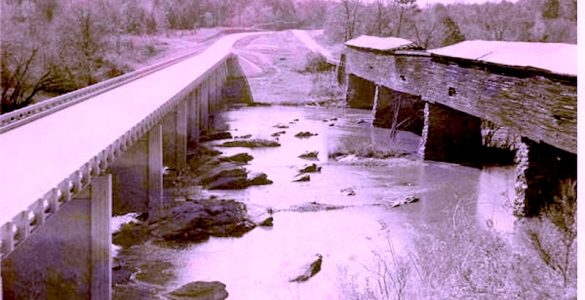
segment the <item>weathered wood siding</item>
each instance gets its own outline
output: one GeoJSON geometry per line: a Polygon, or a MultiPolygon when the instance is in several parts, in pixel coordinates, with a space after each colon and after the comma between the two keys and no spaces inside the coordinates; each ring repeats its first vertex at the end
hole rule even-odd
{"type": "Polygon", "coordinates": [[[369,80],[394,90],[419,96],[425,101],[439,103],[483,119],[491,121],[499,125],[517,129],[521,135],[537,142],[541,141],[572,153],[577,153],[577,95],[576,78],[560,76],[542,71],[517,68],[432,56],[424,52],[403,51],[389,54],[373,52],[346,47],[347,72],[369,80]]]}

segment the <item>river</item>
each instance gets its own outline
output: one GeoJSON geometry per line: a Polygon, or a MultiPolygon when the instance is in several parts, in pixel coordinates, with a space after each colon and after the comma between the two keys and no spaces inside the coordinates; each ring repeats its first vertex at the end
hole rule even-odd
{"type": "MultiPolygon", "coordinates": [[[[509,203],[514,191],[514,167],[488,167],[479,169],[444,163],[417,160],[416,153],[420,137],[407,132],[399,132],[395,141],[390,140],[390,130],[372,127],[372,112],[343,108],[261,106],[233,108],[221,114],[215,121],[218,130],[228,130],[235,136],[251,135],[256,138],[273,139],[272,134],[279,131],[287,131],[278,138],[282,147],[249,149],[239,148],[220,148],[226,155],[247,152],[255,157],[246,168],[254,172],[264,172],[275,183],[236,191],[203,191],[205,196],[211,195],[243,201],[252,211],[274,210],[274,226],[270,228],[259,227],[239,238],[214,238],[202,243],[176,248],[147,244],[132,249],[133,256],[142,258],[146,280],[158,295],[192,281],[220,281],[226,284],[230,299],[356,299],[356,292],[378,289],[376,279],[385,265],[396,269],[400,264],[380,262],[404,258],[421,246],[421,237],[432,235],[447,242],[451,235],[447,234],[454,222],[460,222],[473,232],[489,228],[505,234],[512,230],[514,220],[509,203]],[[317,164],[322,167],[321,172],[312,174],[310,182],[292,182],[300,167],[312,162],[297,157],[307,151],[319,151],[317,164]],[[323,255],[322,270],[307,281],[300,283],[288,281],[298,274],[301,266],[311,261],[315,254],[323,255]],[[335,152],[404,152],[409,154],[396,158],[376,159],[349,155],[333,159],[328,154],[335,152]],[[343,207],[339,209],[310,212],[295,211],[290,208],[308,202],[315,202],[343,207]],[[420,201],[397,207],[390,207],[391,202],[415,196],[420,201]],[[301,139],[293,136],[300,131],[308,131],[319,135],[301,139]],[[286,129],[274,128],[276,124],[287,125],[286,129]]],[[[114,292],[114,299],[124,299],[128,294],[114,292]]]]}

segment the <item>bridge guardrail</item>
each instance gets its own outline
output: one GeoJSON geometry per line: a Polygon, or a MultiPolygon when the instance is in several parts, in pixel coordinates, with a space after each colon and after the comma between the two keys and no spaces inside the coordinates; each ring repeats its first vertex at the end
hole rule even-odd
{"type": "MultiPolygon", "coordinates": [[[[33,201],[27,208],[6,222],[0,222],[0,260],[8,255],[33,232],[43,224],[52,215],[71,200],[75,194],[87,187],[93,178],[101,174],[124,152],[151,128],[162,120],[165,115],[192,90],[203,83],[209,76],[230,59],[236,58],[231,52],[222,58],[167,102],[153,112],[139,123],[134,126],[83,165],[38,199],[33,201]]],[[[83,101],[113,88],[145,76],[185,59],[196,53],[189,53],[162,63],[112,79],[69,94],[63,95],[62,99],[53,99],[44,110],[40,110],[33,115],[28,115],[24,112],[18,112],[25,117],[19,120],[13,120],[10,126],[20,126],[46,115],[83,101]]]]}
{"type": "Polygon", "coordinates": [[[0,115],[0,134],[11,130],[18,127],[76,104],[82,102],[95,96],[160,70],[175,64],[199,53],[199,51],[195,50],[147,67],[132,72],[88,86],[63,95],[58,96],[8,113],[0,115]]]}

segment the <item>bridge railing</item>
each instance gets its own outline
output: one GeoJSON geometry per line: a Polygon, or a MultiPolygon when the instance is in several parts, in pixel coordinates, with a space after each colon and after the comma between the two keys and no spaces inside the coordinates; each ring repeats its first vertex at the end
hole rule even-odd
{"type": "Polygon", "coordinates": [[[0,115],[0,134],[61,110],[89,99],[95,96],[138,79],[175,64],[197,54],[198,50],[174,57],[153,65],[107,80],[98,83],[84,88],[37,103],[28,106],[5,114],[0,115]]]}
{"type": "MultiPolygon", "coordinates": [[[[230,52],[220,59],[192,82],[140,122],[127,131],[112,143],[89,160],[21,212],[8,221],[0,219],[0,260],[9,254],[33,232],[43,224],[75,195],[89,185],[93,178],[103,174],[106,170],[118,157],[143,136],[156,124],[160,123],[165,115],[174,109],[177,104],[185,99],[189,93],[199,86],[215,72],[221,72],[228,69],[231,60],[238,58],[230,52]]],[[[162,63],[55,98],[2,116],[2,123],[1,132],[20,126],[57,111],[86,100],[94,96],[172,65],[194,55],[194,53],[189,53],[166,61],[162,63]]]]}

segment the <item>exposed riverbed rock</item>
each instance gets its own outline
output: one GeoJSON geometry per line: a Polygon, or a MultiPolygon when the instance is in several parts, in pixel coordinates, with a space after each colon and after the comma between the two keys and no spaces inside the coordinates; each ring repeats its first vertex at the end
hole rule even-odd
{"type": "Polygon", "coordinates": [[[308,165],[299,170],[299,173],[303,174],[306,173],[314,173],[319,172],[321,171],[321,167],[313,163],[313,164],[308,165]]]}
{"type": "Polygon", "coordinates": [[[280,131],[276,132],[270,135],[273,137],[278,137],[283,134],[286,134],[286,131],[280,131]]]}
{"type": "Polygon", "coordinates": [[[249,140],[238,140],[225,142],[217,146],[222,147],[239,147],[251,148],[274,147],[279,147],[280,145],[281,144],[276,141],[272,140],[258,139],[253,139],[249,140]]]}
{"type": "Polygon", "coordinates": [[[273,222],[274,220],[272,216],[265,219],[259,223],[258,222],[258,226],[265,227],[271,227],[273,226],[273,222]]]}
{"type": "Polygon", "coordinates": [[[390,204],[390,207],[396,207],[411,203],[418,202],[419,200],[419,198],[414,196],[410,196],[405,198],[397,200],[390,204]]]}
{"type": "Polygon", "coordinates": [[[303,267],[303,270],[301,274],[290,280],[290,282],[304,282],[308,280],[316,274],[321,270],[321,268],[323,257],[321,254],[316,254],[315,259],[310,263],[303,267]]]}
{"type": "Polygon", "coordinates": [[[308,174],[298,174],[293,180],[293,182],[309,182],[310,180],[310,175],[308,174]]]}
{"type": "Polygon", "coordinates": [[[166,217],[150,226],[151,234],[155,236],[169,241],[190,242],[199,242],[207,240],[211,236],[222,237],[241,236],[254,228],[256,225],[248,218],[246,206],[242,203],[232,200],[205,199],[194,202],[187,202],[172,209],[171,213],[166,217]]]}
{"type": "Polygon", "coordinates": [[[306,131],[301,131],[303,132],[298,132],[300,133],[295,134],[295,137],[300,138],[307,138],[318,135],[317,133],[314,133],[306,131]]]}
{"type": "Polygon", "coordinates": [[[299,158],[310,160],[318,160],[318,156],[319,152],[317,151],[308,151],[304,153],[300,155],[299,154],[299,158]]]}
{"type": "Polygon", "coordinates": [[[247,174],[243,174],[234,171],[233,174],[226,173],[224,174],[229,176],[221,176],[215,177],[213,181],[209,182],[205,185],[207,189],[213,190],[218,189],[232,190],[239,189],[244,189],[250,186],[259,185],[266,185],[274,183],[268,179],[267,175],[263,173],[247,174]]]}
{"type": "Polygon", "coordinates": [[[231,133],[226,131],[222,131],[224,132],[218,132],[208,133],[201,136],[199,140],[201,141],[199,142],[205,142],[219,140],[227,139],[231,139],[232,137],[231,133]]]}
{"type": "Polygon", "coordinates": [[[226,285],[222,283],[217,281],[209,282],[197,281],[199,282],[192,282],[184,285],[168,294],[167,295],[170,299],[175,300],[222,300],[227,299],[228,295],[229,295],[226,289],[226,285]]]}
{"type": "Polygon", "coordinates": [[[246,164],[250,161],[254,159],[255,158],[251,155],[247,153],[240,153],[231,156],[225,157],[220,158],[221,161],[225,161],[230,162],[241,164],[246,164]]]}

